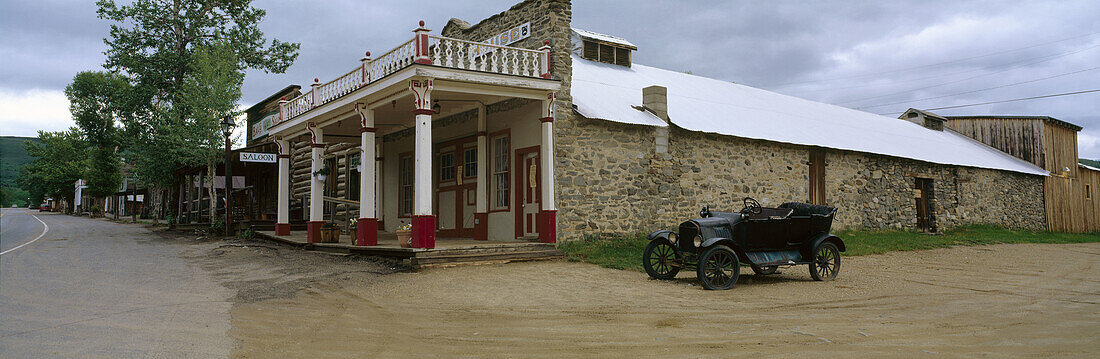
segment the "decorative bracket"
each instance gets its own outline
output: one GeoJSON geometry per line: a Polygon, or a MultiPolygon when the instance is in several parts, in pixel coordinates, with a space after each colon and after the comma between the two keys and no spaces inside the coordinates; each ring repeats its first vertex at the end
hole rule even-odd
{"type": "Polygon", "coordinates": [[[539,120],[542,122],[553,122],[555,115],[556,110],[554,104],[556,98],[556,94],[552,92],[547,94],[547,99],[545,102],[546,106],[543,112],[544,116],[539,120]]]}
{"type": "Polygon", "coordinates": [[[433,114],[431,107],[431,102],[430,95],[433,88],[433,80],[429,78],[424,80],[411,80],[409,88],[413,93],[415,97],[414,102],[415,109],[413,110],[414,114],[420,115],[423,114],[429,115],[433,114]]]}

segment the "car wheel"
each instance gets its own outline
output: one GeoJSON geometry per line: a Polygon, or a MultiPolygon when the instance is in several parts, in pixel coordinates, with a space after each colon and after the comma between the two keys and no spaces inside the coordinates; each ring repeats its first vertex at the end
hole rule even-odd
{"type": "Polygon", "coordinates": [[[736,282],[738,278],[740,269],[740,264],[736,253],[728,247],[719,245],[711,248],[704,252],[700,258],[697,267],[697,276],[704,288],[711,290],[725,290],[731,288],[736,282]]]}
{"type": "Polygon", "coordinates": [[[827,281],[835,279],[839,271],[841,262],[840,254],[835,244],[826,242],[819,245],[814,252],[814,260],[809,264],[811,277],[817,281],[827,281]]]}
{"type": "Polygon", "coordinates": [[[654,279],[665,280],[669,280],[674,278],[680,270],[680,262],[675,250],[669,241],[662,239],[658,239],[650,242],[645,248],[643,256],[643,265],[648,275],[654,279]]]}
{"type": "Polygon", "coordinates": [[[762,266],[764,267],[753,265],[751,267],[755,274],[760,275],[769,275],[774,274],[778,271],[778,266],[762,266]]]}

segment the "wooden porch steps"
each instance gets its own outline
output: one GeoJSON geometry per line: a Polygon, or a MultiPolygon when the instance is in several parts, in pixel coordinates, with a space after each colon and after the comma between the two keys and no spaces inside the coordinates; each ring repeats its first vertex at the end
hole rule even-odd
{"type": "Polygon", "coordinates": [[[413,267],[424,267],[452,265],[462,263],[504,262],[549,259],[560,259],[564,254],[552,244],[536,243],[529,244],[516,244],[493,246],[480,246],[469,248],[463,248],[445,249],[421,252],[411,259],[413,267]]]}

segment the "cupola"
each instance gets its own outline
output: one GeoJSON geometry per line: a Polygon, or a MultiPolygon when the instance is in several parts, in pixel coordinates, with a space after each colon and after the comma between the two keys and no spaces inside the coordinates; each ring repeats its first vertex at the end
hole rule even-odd
{"type": "Polygon", "coordinates": [[[624,39],[617,37],[593,32],[580,29],[572,28],[572,49],[573,53],[585,59],[628,67],[631,67],[631,52],[638,49],[635,45],[624,39]]]}

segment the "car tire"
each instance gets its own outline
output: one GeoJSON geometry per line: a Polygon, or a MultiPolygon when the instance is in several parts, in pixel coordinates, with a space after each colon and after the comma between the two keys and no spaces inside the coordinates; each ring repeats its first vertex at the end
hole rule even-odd
{"type": "Polygon", "coordinates": [[[813,259],[809,266],[811,277],[816,281],[830,281],[835,279],[840,269],[841,260],[840,253],[836,245],[830,242],[825,242],[818,245],[813,252],[813,259]]]}
{"type": "Polygon", "coordinates": [[[727,246],[719,245],[708,249],[699,257],[699,261],[697,267],[697,276],[703,287],[709,290],[726,290],[732,287],[736,283],[739,276],[740,266],[737,254],[727,246]]]}
{"type": "Polygon", "coordinates": [[[652,278],[660,280],[670,280],[675,278],[681,268],[679,265],[679,258],[676,251],[671,242],[662,238],[650,241],[647,245],[644,251],[642,260],[645,271],[652,278]]]}
{"type": "Polygon", "coordinates": [[[752,265],[751,267],[753,271],[757,275],[771,275],[776,273],[778,269],[778,266],[760,266],[752,265]]]}

